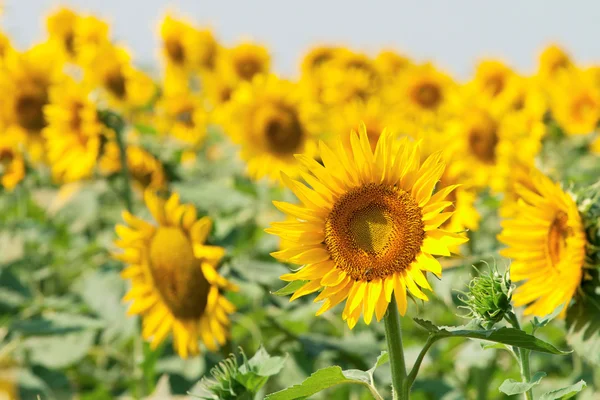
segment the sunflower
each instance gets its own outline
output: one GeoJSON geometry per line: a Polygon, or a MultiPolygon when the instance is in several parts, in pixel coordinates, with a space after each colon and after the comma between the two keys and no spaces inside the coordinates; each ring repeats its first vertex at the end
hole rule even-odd
{"type": "Polygon", "coordinates": [[[395,80],[403,73],[409,70],[414,64],[410,58],[393,50],[384,50],[379,53],[375,59],[375,64],[381,72],[384,77],[389,80],[395,80]]]}
{"type": "Polygon", "coordinates": [[[381,91],[380,80],[373,80],[371,73],[358,68],[350,69],[344,69],[336,67],[329,67],[324,69],[319,86],[313,86],[312,91],[315,99],[320,101],[329,106],[337,106],[358,101],[365,102],[372,98],[380,95],[381,91]]]}
{"type": "Polygon", "coordinates": [[[149,76],[133,67],[129,53],[123,48],[108,44],[96,48],[88,49],[82,57],[86,81],[95,86],[101,86],[110,104],[121,109],[133,109],[146,106],[154,97],[156,92],[156,86],[149,76]]]}
{"type": "Polygon", "coordinates": [[[7,129],[17,130],[27,137],[27,149],[33,161],[39,161],[44,158],[43,141],[40,133],[47,123],[43,110],[48,103],[50,87],[64,77],[60,70],[60,64],[56,63],[55,46],[47,43],[38,45],[23,53],[12,52],[5,60],[3,72],[0,76],[0,89],[4,95],[0,107],[1,124],[7,129]]]}
{"type": "Polygon", "coordinates": [[[212,32],[207,29],[198,29],[189,22],[167,15],[163,20],[160,27],[160,33],[162,41],[162,54],[168,67],[177,69],[185,72],[213,70],[216,62],[219,46],[212,32]]]}
{"type": "Polygon", "coordinates": [[[302,202],[302,206],[279,202],[273,202],[278,209],[297,220],[290,222],[276,222],[266,231],[284,238],[292,245],[272,254],[276,259],[304,266],[297,272],[284,275],[280,278],[286,281],[309,281],[295,292],[291,300],[321,290],[315,301],[325,300],[317,315],[346,300],[342,316],[350,328],[354,327],[363,312],[366,324],[371,323],[374,312],[378,321],[384,316],[393,292],[402,315],[407,311],[407,293],[422,300],[428,299],[420,288],[431,289],[423,272],[428,271],[440,276],[442,267],[433,255],[451,255],[448,248],[466,242],[466,237],[437,228],[451,216],[452,212],[441,212],[452,204],[445,199],[455,186],[448,187],[432,196],[433,189],[443,172],[444,166],[440,153],[433,154],[421,164],[419,145],[406,138],[394,142],[394,135],[383,132],[373,154],[365,128],[360,130],[360,135],[352,134],[352,152],[348,151],[340,138],[332,149],[321,141],[320,152],[323,165],[304,155],[298,156],[299,161],[313,174],[302,175],[312,189],[282,174],[282,179],[302,202]]]}
{"type": "Polygon", "coordinates": [[[191,92],[187,88],[175,87],[170,87],[165,84],[165,92],[161,99],[157,102],[158,125],[161,132],[167,133],[171,136],[189,147],[197,148],[202,144],[206,135],[206,130],[208,122],[208,115],[204,107],[203,99],[191,92]]]}
{"type": "Polygon", "coordinates": [[[60,8],[60,9],[48,16],[46,20],[46,27],[49,35],[49,39],[56,42],[67,58],[72,59],[75,55],[75,30],[80,16],[72,10],[68,8],[60,8]]]}
{"type": "Polygon", "coordinates": [[[551,107],[552,115],[565,132],[570,135],[585,134],[589,134],[595,130],[600,120],[600,87],[595,86],[589,75],[579,72],[574,74],[557,79],[557,82],[551,90],[551,107]]]}
{"type": "Polygon", "coordinates": [[[90,177],[94,170],[102,147],[104,126],[99,120],[95,103],[90,99],[89,90],[74,81],[70,80],[63,84],[53,87],[50,93],[50,104],[44,110],[48,125],[44,128],[43,133],[47,146],[47,156],[55,179],[62,182],[72,182],[90,177]]]}
{"type": "Polygon", "coordinates": [[[474,78],[470,84],[472,93],[478,97],[483,96],[489,100],[493,100],[501,96],[507,87],[511,79],[517,75],[508,67],[508,66],[501,62],[496,60],[482,60],[477,66],[474,78]]]}
{"type": "MultiPolygon", "coordinates": [[[[134,145],[129,145],[127,148],[127,159],[128,171],[136,189],[141,192],[148,188],[153,189],[164,189],[167,184],[167,177],[162,163],[153,155],[141,147],[134,145]]],[[[104,145],[103,153],[99,163],[100,172],[107,176],[121,172],[120,151],[116,142],[112,141],[104,145]]]]}
{"type": "Polygon", "coordinates": [[[302,57],[300,68],[301,68],[301,74],[303,78],[313,78],[320,73],[320,71],[332,61],[341,56],[347,50],[343,48],[335,46],[320,45],[312,48],[302,57]]]}
{"type": "Polygon", "coordinates": [[[273,75],[266,76],[262,75],[254,79],[252,83],[244,82],[232,96],[230,114],[225,129],[235,143],[241,145],[241,158],[247,162],[247,170],[250,177],[257,180],[267,176],[272,181],[279,181],[281,170],[290,175],[298,175],[298,163],[293,154],[304,153],[311,155],[316,153],[316,143],[314,139],[321,125],[318,106],[305,99],[297,84],[278,78],[273,75]]]}
{"type": "Polygon", "coordinates": [[[575,202],[571,196],[563,191],[559,185],[540,173],[533,173],[531,180],[533,188],[517,185],[517,193],[521,199],[518,205],[518,210],[514,218],[502,222],[502,232],[497,238],[509,247],[501,251],[502,255],[512,259],[510,271],[512,281],[527,281],[515,290],[513,299],[516,306],[528,305],[524,314],[542,316],[550,314],[561,304],[566,304],[560,315],[565,316],[568,304],[573,297],[582,280],[585,257],[586,238],[582,222],[575,202]]]}
{"type": "Polygon", "coordinates": [[[456,98],[456,84],[449,76],[439,71],[432,64],[425,64],[411,69],[404,74],[395,87],[390,87],[386,92],[390,102],[401,104],[404,110],[403,115],[407,125],[411,123],[417,127],[430,126],[447,119],[453,110],[453,105],[456,98]]]}
{"type": "Polygon", "coordinates": [[[84,16],[80,16],[76,22],[74,36],[74,50],[77,57],[76,61],[81,64],[86,59],[81,59],[82,54],[91,53],[98,51],[106,46],[110,45],[110,29],[107,22],[91,15],[84,16]]]}
{"type": "Polygon", "coordinates": [[[4,60],[8,55],[14,51],[9,37],[2,32],[0,32],[0,68],[4,64],[4,60]]]}
{"type": "Polygon", "coordinates": [[[0,135],[0,184],[6,189],[10,191],[14,189],[24,178],[26,172],[25,163],[21,148],[25,141],[25,137],[22,136],[22,132],[17,130],[12,132],[9,130],[0,135]]]}
{"type": "Polygon", "coordinates": [[[123,300],[132,303],[128,312],[130,315],[139,314],[143,317],[142,335],[154,349],[173,331],[174,347],[182,358],[199,353],[198,339],[202,340],[207,349],[214,351],[226,342],[230,323],[228,314],[234,313],[235,307],[222,295],[222,290],[237,290],[234,285],[218,274],[217,267],[225,252],[222,247],[205,245],[212,223],[208,216],[198,219],[194,205],[180,203],[178,194],[174,194],[166,201],[158,197],[151,191],[145,191],[145,202],[157,225],[153,225],[126,212],[122,214],[127,225],[117,225],[116,231],[120,239],[115,243],[124,252],[115,256],[128,265],[121,274],[123,278],[131,280],[131,288],[123,300]]]}
{"type": "Polygon", "coordinates": [[[558,77],[574,68],[574,64],[569,54],[565,52],[562,48],[555,44],[551,44],[545,48],[539,57],[537,77],[542,83],[544,85],[552,84],[558,77]]]}
{"type": "Polygon", "coordinates": [[[532,165],[541,145],[541,138],[545,132],[545,128],[542,123],[509,118],[496,114],[489,108],[471,105],[459,113],[460,117],[448,122],[443,141],[447,144],[447,153],[452,161],[449,165],[449,173],[460,178],[462,182],[473,188],[482,188],[488,186],[496,193],[503,192],[506,188],[514,164],[525,165],[532,165]]]}
{"type": "MultiPolygon", "coordinates": [[[[372,150],[374,151],[381,132],[386,128],[390,131],[395,133],[399,133],[395,119],[395,113],[390,112],[390,108],[378,98],[372,98],[365,102],[358,100],[344,104],[335,109],[330,115],[331,132],[349,132],[353,130],[359,132],[361,123],[365,125],[366,130],[372,150]]],[[[347,149],[351,150],[350,135],[342,135],[347,149]]]]}
{"type": "Polygon", "coordinates": [[[221,66],[219,68],[220,73],[228,74],[232,73],[238,80],[251,81],[256,76],[266,74],[270,72],[271,57],[268,51],[265,47],[255,43],[249,42],[243,42],[225,52],[220,59],[221,66]]]}

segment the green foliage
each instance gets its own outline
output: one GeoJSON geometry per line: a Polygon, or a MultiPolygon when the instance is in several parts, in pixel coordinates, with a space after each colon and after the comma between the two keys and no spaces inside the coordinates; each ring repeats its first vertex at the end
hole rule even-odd
{"type": "Polygon", "coordinates": [[[513,395],[522,394],[530,390],[535,386],[539,384],[542,379],[548,375],[544,372],[538,372],[532,377],[530,382],[520,382],[510,379],[505,380],[499,388],[500,391],[505,394],[510,396],[513,395]]]}
{"type": "Polygon", "coordinates": [[[540,400],[548,400],[567,399],[571,398],[583,390],[587,386],[584,381],[580,381],[575,384],[570,386],[543,394],[540,398],[540,400]]]}

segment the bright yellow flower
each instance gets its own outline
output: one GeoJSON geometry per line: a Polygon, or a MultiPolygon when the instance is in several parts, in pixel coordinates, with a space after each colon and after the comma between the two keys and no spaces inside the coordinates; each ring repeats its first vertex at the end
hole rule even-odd
{"type": "Polygon", "coordinates": [[[376,65],[386,79],[391,80],[398,79],[401,74],[409,70],[414,64],[410,58],[393,50],[382,50],[377,56],[375,60],[376,65]]]}
{"type": "Polygon", "coordinates": [[[367,101],[372,98],[379,96],[381,87],[379,80],[373,80],[371,74],[364,70],[356,68],[352,69],[343,69],[336,67],[324,68],[320,85],[312,88],[313,97],[327,105],[337,106],[358,101],[367,101]]]}
{"type": "Polygon", "coordinates": [[[48,104],[50,87],[64,77],[60,70],[60,65],[57,61],[55,53],[56,47],[48,43],[38,45],[23,53],[12,53],[5,59],[4,68],[0,77],[0,91],[4,94],[0,103],[0,124],[7,130],[21,131],[22,134],[27,136],[27,149],[33,161],[39,161],[44,158],[43,141],[40,133],[47,124],[43,109],[48,104]]]}
{"type": "Polygon", "coordinates": [[[501,96],[509,84],[510,80],[515,77],[515,73],[506,65],[500,61],[492,60],[485,60],[480,62],[477,66],[474,78],[470,84],[473,95],[479,97],[483,96],[489,100],[493,100],[501,96]]]}
{"type": "Polygon", "coordinates": [[[145,202],[157,224],[151,224],[126,212],[122,214],[127,225],[117,225],[116,231],[120,238],[115,244],[124,252],[115,256],[128,265],[121,274],[123,278],[131,280],[131,288],[123,300],[132,303],[128,311],[130,315],[140,314],[143,318],[142,334],[154,350],[172,331],[174,348],[182,358],[198,354],[200,350],[198,344],[200,338],[209,351],[216,351],[218,346],[225,343],[229,334],[229,316],[236,308],[221,294],[221,290],[237,290],[234,285],[218,274],[217,267],[225,252],[222,247],[205,245],[213,223],[208,217],[198,219],[195,207],[190,204],[180,204],[178,195],[174,194],[166,201],[157,197],[152,191],[145,191],[145,202]]]}
{"type": "MultiPolygon", "coordinates": [[[[396,114],[378,98],[372,98],[366,102],[357,100],[340,106],[336,108],[329,113],[330,124],[332,132],[342,132],[359,131],[361,124],[365,125],[366,131],[373,151],[384,128],[393,133],[399,133],[397,121],[395,121],[396,114]]],[[[345,134],[341,136],[344,139],[347,149],[351,150],[350,136],[345,134]]],[[[332,139],[337,140],[337,137],[332,139]]]]}
{"type": "Polygon", "coordinates": [[[319,74],[320,70],[324,68],[329,63],[339,57],[347,50],[334,46],[320,45],[312,48],[304,55],[301,61],[301,73],[303,78],[312,78],[319,74]]]}
{"type": "Polygon", "coordinates": [[[46,140],[47,154],[54,178],[61,182],[71,182],[87,178],[93,174],[102,147],[104,126],[99,120],[95,103],[91,100],[89,90],[77,83],[69,80],[63,84],[53,87],[50,93],[50,104],[44,110],[48,124],[43,131],[43,135],[46,140]]]}
{"type": "Polygon", "coordinates": [[[75,52],[78,58],[78,62],[86,61],[81,59],[82,54],[98,51],[102,48],[110,44],[110,32],[109,25],[104,21],[92,15],[78,17],[76,27],[75,25],[74,48],[75,52]]]}
{"type": "Polygon", "coordinates": [[[298,174],[298,164],[293,154],[305,153],[313,156],[316,151],[315,137],[319,132],[320,124],[318,107],[305,99],[298,85],[286,80],[280,79],[273,75],[255,77],[252,83],[245,83],[238,88],[231,101],[231,111],[225,129],[235,143],[241,145],[241,158],[247,162],[247,171],[250,177],[257,180],[267,176],[272,181],[280,181],[280,170],[294,176],[298,174]]]}
{"type": "Polygon", "coordinates": [[[448,123],[445,133],[448,154],[452,161],[449,166],[450,173],[454,176],[460,177],[461,181],[471,187],[480,188],[488,186],[496,193],[503,192],[506,188],[514,165],[532,165],[541,145],[541,138],[545,132],[544,124],[508,118],[493,113],[489,108],[475,106],[471,106],[458,114],[457,118],[448,123]]]}
{"type": "Polygon", "coordinates": [[[213,70],[215,65],[219,48],[218,44],[211,31],[207,29],[203,30],[197,29],[190,23],[180,19],[176,19],[168,14],[163,20],[160,27],[160,32],[162,40],[162,54],[167,63],[168,67],[177,69],[188,72],[194,71],[213,70]]]}
{"type": "Polygon", "coordinates": [[[184,88],[177,88],[168,90],[165,86],[165,92],[163,96],[157,104],[158,125],[161,132],[167,133],[189,147],[197,148],[202,145],[206,135],[206,130],[208,122],[208,115],[204,107],[204,101],[195,94],[184,88]]]}
{"type": "Polygon", "coordinates": [[[266,47],[250,42],[244,42],[226,51],[220,59],[219,73],[228,74],[233,74],[238,80],[251,81],[255,76],[267,74],[270,71],[271,57],[266,47]]]}
{"type": "Polygon", "coordinates": [[[555,44],[553,44],[546,47],[540,55],[539,60],[537,77],[542,83],[544,85],[552,84],[559,76],[569,71],[575,66],[570,56],[562,48],[555,44]]]}
{"type": "Polygon", "coordinates": [[[383,317],[394,293],[401,315],[406,313],[408,293],[418,299],[428,300],[419,287],[431,290],[424,273],[428,271],[441,276],[441,265],[433,255],[450,255],[449,247],[464,243],[467,238],[438,228],[453,214],[443,210],[452,204],[444,199],[456,187],[452,185],[432,196],[434,187],[444,171],[444,164],[439,153],[432,155],[421,164],[419,146],[406,137],[397,142],[392,134],[382,133],[373,154],[366,132],[363,128],[359,135],[352,134],[352,152],[348,151],[340,138],[333,149],[321,142],[319,152],[324,165],[304,155],[298,156],[299,161],[312,173],[303,175],[310,187],[282,175],[284,182],[302,202],[302,206],[281,202],[274,202],[276,207],[297,220],[292,222],[276,222],[266,231],[279,236],[294,244],[272,254],[278,260],[304,266],[297,272],[284,275],[280,278],[287,281],[309,281],[294,293],[291,300],[321,290],[315,301],[324,301],[317,315],[346,300],[342,316],[351,329],[363,313],[365,323],[370,324],[374,313],[378,321],[383,317]]]}
{"type": "Polygon", "coordinates": [[[392,102],[400,102],[406,124],[415,124],[420,131],[423,126],[431,126],[448,118],[453,110],[456,93],[456,84],[449,76],[439,71],[431,64],[425,64],[411,69],[404,74],[397,87],[390,87],[388,91],[392,102]]]}
{"type": "Polygon", "coordinates": [[[1,129],[2,133],[0,136],[0,182],[3,187],[11,192],[23,179],[26,173],[25,163],[22,151],[26,138],[20,130],[12,130],[5,131],[1,129]]]}
{"type": "Polygon", "coordinates": [[[0,34],[0,68],[4,64],[4,60],[8,55],[14,51],[9,37],[3,33],[1,31],[0,34]]]}
{"type": "Polygon", "coordinates": [[[83,56],[84,62],[85,77],[90,83],[101,87],[107,96],[109,104],[120,109],[134,109],[146,106],[154,97],[156,92],[156,86],[148,75],[133,67],[129,53],[123,48],[107,45],[92,49],[83,56]]]}
{"type": "Polygon", "coordinates": [[[585,233],[575,201],[556,184],[542,174],[535,173],[531,178],[532,188],[517,186],[517,192],[521,200],[518,204],[518,210],[514,218],[502,222],[503,229],[498,239],[509,247],[501,251],[502,255],[512,259],[510,272],[512,281],[527,281],[515,290],[513,300],[516,306],[529,305],[525,310],[526,315],[546,316],[562,304],[566,304],[561,314],[565,315],[568,304],[582,281],[586,241],[585,233]]]}
{"type": "Polygon", "coordinates": [[[50,40],[56,42],[58,46],[64,53],[67,58],[72,58],[76,55],[75,44],[75,32],[78,21],[81,17],[72,10],[68,8],[63,7],[48,16],[46,21],[46,25],[50,40]]]}
{"type": "Polygon", "coordinates": [[[590,80],[590,76],[586,75],[581,72],[577,72],[569,75],[565,75],[558,79],[551,91],[551,107],[552,115],[565,132],[570,135],[585,134],[589,134],[595,130],[600,120],[600,87],[594,85],[594,82],[590,80]]]}
{"type": "Polygon", "coordinates": [[[18,368],[4,368],[4,366],[0,365],[0,400],[17,400],[19,399],[18,372],[18,368]]]}
{"type": "MultiPolygon", "coordinates": [[[[141,147],[130,144],[127,148],[127,157],[128,171],[136,189],[141,192],[148,188],[157,190],[166,188],[167,182],[167,178],[162,163],[153,155],[141,147]]],[[[99,162],[99,168],[102,173],[106,175],[110,175],[120,173],[121,169],[120,154],[118,145],[113,141],[105,144],[102,156],[99,162]]]]}

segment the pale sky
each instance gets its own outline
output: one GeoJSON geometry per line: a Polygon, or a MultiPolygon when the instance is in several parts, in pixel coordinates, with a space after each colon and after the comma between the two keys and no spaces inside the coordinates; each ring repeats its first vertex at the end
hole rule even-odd
{"type": "Polygon", "coordinates": [[[18,45],[26,46],[43,36],[43,16],[63,3],[83,12],[93,12],[111,22],[114,37],[132,50],[138,63],[148,65],[157,61],[157,23],[166,10],[174,10],[201,24],[208,24],[225,44],[232,44],[242,38],[250,38],[266,44],[272,51],[276,71],[285,74],[295,74],[300,55],[310,46],[319,43],[344,44],[360,50],[374,52],[384,47],[394,48],[418,60],[432,60],[458,77],[468,77],[477,59],[496,56],[525,73],[533,70],[538,52],[545,44],[554,41],[564,46],[580,63],[600,62],[600,1],[521,0],[487,1],[478,0],[366,1],[338,0],[304,0],[300,1],[270,0],[180,0],[176,1],[150,0],[0,0],[4,5],[3,27],[18,45]]]}

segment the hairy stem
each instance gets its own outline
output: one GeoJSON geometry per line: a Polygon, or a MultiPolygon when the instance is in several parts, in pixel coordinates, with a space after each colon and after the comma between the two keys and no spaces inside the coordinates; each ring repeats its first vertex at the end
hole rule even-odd
{"type": "Polygon", "coordinates": [[[408,400],[410,389],[408,382],[403,349],[400,317],[396,302],[395,297],[392,298],[384,318],[386,338],[387,340],[389,357],[391,366],[392,379],[394,391],[394,399],[403,400],[408,400]]]}

